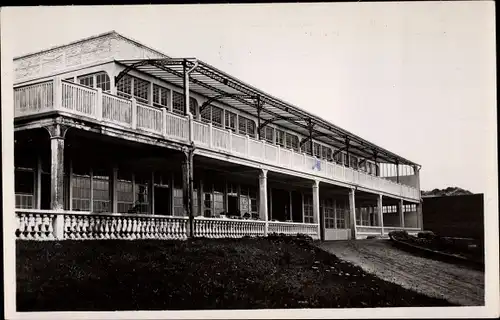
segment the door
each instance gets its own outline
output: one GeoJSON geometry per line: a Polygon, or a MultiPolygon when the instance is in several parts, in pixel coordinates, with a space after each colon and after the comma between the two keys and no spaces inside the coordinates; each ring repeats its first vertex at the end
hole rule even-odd
{"type": "Polygon", "coordinates": [[[163,187],[155,186],[154,194],[155,200],[154,198],[155,214],[162,215],[172,215],[171,208],[171,195],[170,188],[166,187],[163,187]]]}

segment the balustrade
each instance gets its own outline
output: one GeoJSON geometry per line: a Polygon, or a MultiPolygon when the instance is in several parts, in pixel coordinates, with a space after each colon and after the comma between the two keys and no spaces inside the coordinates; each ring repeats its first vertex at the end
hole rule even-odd
{"type": "Polygon", "coordinates": [[[274,222],[268,222],[268,234],[275,233],[289,235],[305,234],[310,236],[314,239],[319,239],[318,230],[318,225],[316,224],[301,223],[283,222],[278,222],[272,221],[274,222]]]}

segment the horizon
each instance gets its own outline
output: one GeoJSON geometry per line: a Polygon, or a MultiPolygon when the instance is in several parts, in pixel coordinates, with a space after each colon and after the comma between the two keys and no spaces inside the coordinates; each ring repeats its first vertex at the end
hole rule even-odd
{"type": "Polygon", "coordinates": [[[270,94],[299,107],[386,149],[421,165],[421,190],[443,189],[447,187],[458,187],[476,193],[485,193],[492,171],[496,174],[495,69],[494,20],[489,2],[460,3],[391,3],[280,5],[237,5],[153,6],[95,7],[67,7],[9,8],[9,14],[2,19],[19,26],[25,18],[33,23],[22,28],[10,28],[5,32],[24,40],[11,43],[12,55],[16,57],[114,30],[120,34],[173,57],[194,56],[270,94]],[[213,19],[208,13],[223,15],[227,20],[213,19]],[[91,17],[100,23],[82,24],[91,17]],[[72,23],[60,29],[64,21],[72,23]],[[197,17],[193,22],[185,17],[197,17]],[[353,14],[360,19],[349,19],[353,14]],[[183,27],[184,33],[176,32],[183,27]],[[477,158],[485,160],[478,164],[477,158]]]}

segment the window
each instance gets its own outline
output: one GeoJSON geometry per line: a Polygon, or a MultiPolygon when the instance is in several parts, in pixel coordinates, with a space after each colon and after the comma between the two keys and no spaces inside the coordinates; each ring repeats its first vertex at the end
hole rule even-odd
{"type": "Polygon", "coordinates": [[[174,210],[173,215],[176,216],[184,216],[184,210],[183,201],[184,197],[183,196],[182,181],[181,176],[177,175],[174,177],[173,196],[173,202],[174,210]]]}
{"type": "Polygon", "coordinates": [[[308,195],[304,195],[304,223],[314,223],[313,210],[312,196],[308,195]]]}
{"type": "MultiPolygon", "coordinates": [[[[100,88],[105,92],[109,92],[110,90],[110,79],[107,73],[105,72],[100,72],[98,73],[80,76],[77,78],[77,82],[82,85],[94,88],[100,88]]],[[[69,81],[73,82],[73,78],[70,78],[65,80],[69,81]]]]}
{"type": "MultiPolygon", "coordinates": [[[[172,100],[172,111],[175,113],[183,115],[185,114],[184,94],[179,92],[173,91],[172,100]]],[[[196,116],[196,111],[198,108],[198,103],[196,99],[192,97],[190,97],[190,112],[194,115],[192,116],[196,116]]],[[[206,110],[210,107],[206,107],[205,110],[206,110]]]]}
{"type": "Polygon", "coordinates": [[[311,146],[310,141],[307,141],[302,144],[302,152],[307,154],[310,155],[311,155],[311,146]]]}
{"type": "Polygon", "coordinates": [[[135,197],[137,208],[136,213],[147,214],[150,212],[149,209],[149,180],[145,177],[140,175],[136,175],[135,180],[135,193],[136,193],[135,197]]]}
{"type": "Polygon", "coordinates": [[[193,206],[193,216],[198,216],[199,214],[198,197],[198,188],[197,186],[193,186],[193,192],[192,196],[193,206]]]}
{"type": "Polygon", "coordinates": [[[160,107],[168,107],[168,103],[169,91],[168,89],[154,84],[153,87],[153,104],[160,107]]]}
{"type": "Polygon", "coordinates": [[[127,98],[131,98],[132,96],[132,77],[128,75],[125,75],[120,79],[116,85],[117,91],[117,95],[123,97],[127,98]]]}
{"type": "Polygon", "coordinates": [[[267,126],[265,126],[265,127],[261,129],[261,139],[262,139],[272,144],[274,143],[274,138],[273,140],[274,132],[274,128],[267,126]]]}
{"type": "Polygon", "coordinates": [[[258,219],[258,208],[257,195],[257,191],[255,187],[242,185],[240,193],[240,212],[243,217],[258,219]]]}
{"type": "Polygon", "coordinates": [[[141,102],[148,103],[149,99],[149,92],[150,84],[148,81],[134,77],[133,80],[133,85],[134,89],[133,94],[136,99],[141,102]]]}
{"type": "Polygon", "coordinates": [[[107,172],[101,172],[94,170],[92,177],[92,190],[93,212],[111,212],[110,203],[109,175],[107,172]]]}
{"type": "Polygon", "coordinates": [[[128,213],[129,210],[133,208],[134,204],[134,199],[132,179],[132,175],[124,170],[118,170],[118,174],[116,187],[117,187],[116,193],[117,197],[117,207],[118,213],[128,213]]]}
{"type": "Polygon", "coordinates": [[[279,129],[276,129],[276,144],[282,147],[285,147],[285,132],[279,129]]]}
{"type": "Polygon", "coordinates": [[[211,121],[211,105],[208,105],[203,108],[200,113],[201,117],[201,119],[203,122],[210,123],[211,121]]]}
{"type": "Polygon", "coordinates": [[[238,116],[238,121],[239,133],[244,135],[248,135],[251,137],[255,137],[255,122],[250,119],[246,118],[242,116],[238,116]]]}
{"type": "Polygon", "coordinates": [[[322,209],[324,214],[325,228],[327,228],[331,229],[336,228],[335,221],[335,210],[333,201],[331,199],[327,199],[322,202],[322,209]]]}
{"type": "Polygon", "coordinates": [[[349,161],[348,157],[349,158],[347,153],[346,152],[342,152],[343,164],[343,165],[348,167],[349,165],[349,161]]]}
{"type": "Polygon", "coordinates": [[[340,229],[346,228],[345,216],[349,214],[349,210],[348,207],[345,202],[337,202],[336,205],[336,226],[339,230],[340,229]]]}
{"type": "Polygon", "coordinates": [[[330,147],[322,146],[321,153],[321,158],[325,159],[330,161],[331,157],[332,149],[330,147]]]}
{"type": "Polygon", "coordinates": [[[212,124],[218,127],[223,127],[223,109],[220,108],[215,106],[212,106],[211,110],[212,116],[211,114],[212,124]]]}
{"type": "Polygon", "coordinates": [[[351,154],[350,157],[350,167],[356,170],[358,169],[358,158],[355,156],[351,154]]]}
{"type": "Polygon", "coordinates": [[[298,137],[295,135],[287,132],[286,135],[286,148],[298,151],[298,137]]]}
{"type": "Polygon", "coordinates": [[[314,155],[315,157],[320,158],[321,156],[321,147],[323,147],[319,144],[315,142],[313,144],[314,151],[314,155]]]}
{"type": "Polygon", "coordinates": [[[90,175],[86,174],[74,174],[72,178],[72,210],[77,211],[90,211],[91,191],[90,184],[91,186],[91,179],[90,175]]]}
{"type": "Polygon", "coordinates": [[[236,114],[227,110],[225,110],[225,127],[226,129],[230,129],[231,131],[236,132],[236,114]]]}
{"type": "Polygon", "coordinates": [[[213,184],[207,183],[203,185],[203,208],[204,206],[203,215],[205,217],[212,217],[212,206],[213,200],[212,189],[212,185],[213,184]]]}
{"type": "Polygon", "coordinates": [[[34,171],[30,170],[20,170],[16,169],[15,174],[15,202],[16,208],[25,209],[30,209],[34,208],[34,171]]]}

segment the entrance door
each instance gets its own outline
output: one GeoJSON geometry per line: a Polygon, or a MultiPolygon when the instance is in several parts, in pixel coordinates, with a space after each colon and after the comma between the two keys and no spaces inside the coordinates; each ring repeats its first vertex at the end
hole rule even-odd
{"type": "Polygon", "coordinates": [[[170,188],[166,187],[163,187],[155,186],[154,195],[155,199],[154,203],[155,209],[155,214],[162,215],[172,215],[171,208],[170,203],[171,205],[171,195],[170,188]]]}
{"type": "Polygon", "coordinates": [[[238,197],[236,196],[229,196],[228,194],[228,205],[227,212],[229,216],[239,216],[238,203],[238,197]]]}

